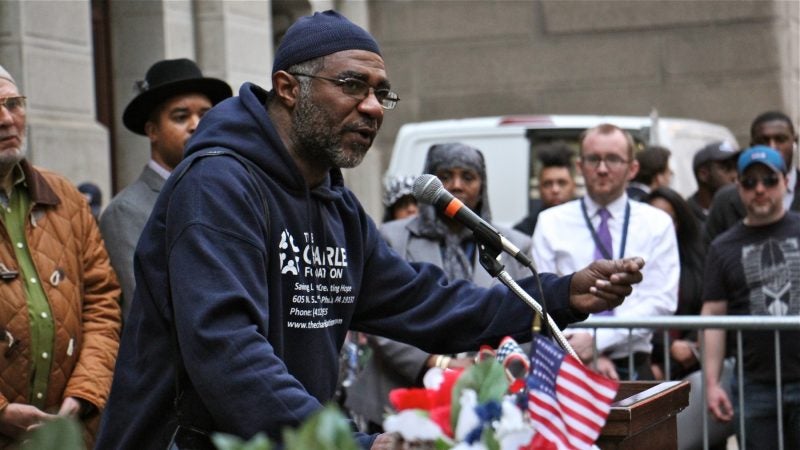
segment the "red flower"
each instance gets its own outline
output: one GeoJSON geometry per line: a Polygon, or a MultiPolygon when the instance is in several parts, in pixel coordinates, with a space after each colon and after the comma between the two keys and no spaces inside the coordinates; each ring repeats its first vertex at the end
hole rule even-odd
{"type": "Polygon", "coordinates": [[[407,409],[420,409],[428,411],[430,417],[442,430],[447,435],[452,438],[453,434],[450,422],[450,412],[453,387],[464,369],[448,369],[443,372],[443,381],[437,389],[415,388],[402,388],[392,390],[389,395],[389,400],[397,412],[407,409]]]}

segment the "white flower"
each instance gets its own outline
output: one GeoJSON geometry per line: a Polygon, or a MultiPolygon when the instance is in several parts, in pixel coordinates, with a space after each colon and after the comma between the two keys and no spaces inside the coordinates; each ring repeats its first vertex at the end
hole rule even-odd
{"type": "Polygon", "coordinates": [[[493,424],[497,435],[501,437],[506,434],[529,428],[524,419],[524,413],[515,403],[512,397],[505,397],[502,402],[501,407],[501,418],[493,424]]]}
{"type": "Polygon", "coordinates": [[[530,426],[526,423],[523,411],[517,406],[512,397],[505,397],[501,405],[502,411],[500,420],[495,422],[493,425],[501,450],[516,450],[530,442],[534,433],[530,426]]]}
{"type": "Polygon", "coordinates": [[[428,370],[423,377],[423,386],[427,389],[438,390],[440,386],[444,380],[444,372],[441,368],[433,367],[428,370]]]}
{"type": "Polygon", "coordinates": [[[457,441],[463,441],[470,432],[477,427],[480,426],[480,419],[475,411],[476,406],[478,405],[477,394],[473,389],[464,389],[459,400],[460,407],[460,411],[455,431],[455,436],[457,441]]]}
{"type": "Polygon", "coordinates": [[[429,419],[427,415],[422,411],[409,409],[390,416],[385,419],[383,425],[385,432],[389,433],[394,432],[399,433],[405,441],[432,441],[445,436],[437,424],[429,419]]]}
{"type": "Polygon", "coordinates": [[[508,433],[503,436],[498,438],[501,450],[517,450],[521,447],[529,444],[533,438],[534,432],[532,429],[523,429],[508,433]]]}

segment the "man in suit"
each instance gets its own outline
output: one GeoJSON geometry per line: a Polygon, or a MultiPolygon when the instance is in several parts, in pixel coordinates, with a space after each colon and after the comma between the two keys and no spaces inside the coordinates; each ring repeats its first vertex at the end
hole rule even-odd
{"type": "Polygon", "coordinates": [[[232,95],[232,91],[228,84],[221,80],[205,77],[193,61],[186,59],[160,60],[148,70],[144,80],[137,83],[140,92],[128,105],[123,114],[123,124],[132,132],[146,136],[150,142],[150,159],[137,180],[114,197],[100,218],[100,226],[113,266],[119,277],[123,289],[122,304],[123,318],[127,316],[135,287],[133,268],[133,254],[140,235],[166,179],[183,157],[184,145],[196,128],[202,116],[215,104],[232,95]]]}

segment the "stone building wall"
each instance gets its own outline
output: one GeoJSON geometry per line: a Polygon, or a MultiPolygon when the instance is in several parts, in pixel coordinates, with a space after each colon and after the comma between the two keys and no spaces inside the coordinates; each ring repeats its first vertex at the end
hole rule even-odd
{"type": "MultiPolygon", "coordinates": [[[[760,112],[776,108],[790,114],[797,123],[800,112],[800,31],[800,3],[793,1],[699,1],[663,2],[640,1],[408,1],[372,1],[370,11],[370,29],[380,42],[392,83],[403,100],[398,108],[387,115],[373,155],[383,168],[387,166],[394,136],[403,123],[438,119],[510,114],[599,114],[648,116],[654,107],[661,116],[694,118],[724,124],[735,133],[741,145],[746,145],[750,121],[760,112]]],[[[372,208],[380,208],[375,198],[361,199],[372,208]]]]}

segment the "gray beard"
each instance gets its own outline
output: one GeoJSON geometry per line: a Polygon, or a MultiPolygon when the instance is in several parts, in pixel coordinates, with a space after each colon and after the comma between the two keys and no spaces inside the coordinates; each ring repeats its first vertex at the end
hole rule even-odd
{"type": "Polygon", "coordinates": [[[19,148],[16,152],[0,155],[0,176],[8,173],[20,162],[24,159],[27,153],[27,139],[23,138],[21,144],[19,148]]]}
{"type": "Polygon", "coordinates": [[[322,108],[312,102],[309,94],[302,91],[292,117],[292,125],[294,132],[294,141],[298,156],[307,162],[316,166],[343,168],[352,168],[358,166],[362,161],[369,147],[361,145],[353,145],[348,152],[342,146],[341,134],[322,108]]]}

